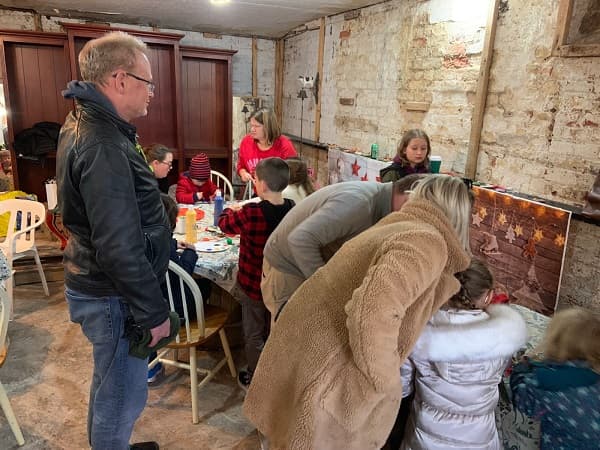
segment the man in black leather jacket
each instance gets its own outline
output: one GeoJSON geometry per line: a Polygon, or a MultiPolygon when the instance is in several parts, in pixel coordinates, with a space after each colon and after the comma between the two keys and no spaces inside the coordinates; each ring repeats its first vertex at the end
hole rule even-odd
{"type": "Polygon", "coordinates": [[[125,334],[125,322],[150,330],[152,337],[150,347],[169,334],[168,303],[162,298],[160,286],[168,267],[171,232],[155,178],[137,147],[136,128],[129,121],[145,115],[154,90],[150,65],[146,55],[146,46],[139,39],[118,31],[88,42],[78,56],[83,82],[73,80],[63,92],[64,97],[76,99],[76,110],[70,113],[60,132],[57,157],[57,177],[60,207],[64,224],[71,234],[64,255],[66,296],[72,321],[80,324],[84,333],[93,346],[94,369],[88,415],[88,438],[93,449],[159,448],[156,443],[146,443],[144,447],[129,446],[129,439],[135,422],[145,406],[147,395],[147,361],[129,355],[129,342],[125,334]]]}

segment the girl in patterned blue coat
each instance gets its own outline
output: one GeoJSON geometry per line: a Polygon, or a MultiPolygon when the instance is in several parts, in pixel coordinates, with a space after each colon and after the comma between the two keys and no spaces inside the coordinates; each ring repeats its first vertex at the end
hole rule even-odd
{"type": "Polygon", "coordinates": [[[540,446],[542,450],[575,450],[598,449],[600,436],[600,316],[579,308],[573,308],[556,313],[547,330],[543,345],[544,361],[525,360],[516,365],[511,376],[511,384],[514,406],[526,415],[541,420],[541,442],[540,446]]]}

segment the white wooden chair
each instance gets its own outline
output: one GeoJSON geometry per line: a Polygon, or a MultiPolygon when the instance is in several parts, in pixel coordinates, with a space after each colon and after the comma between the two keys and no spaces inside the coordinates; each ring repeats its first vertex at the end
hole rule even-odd
{"type": "Polygon", "coordinates": [[[234,200],[234,193],[233,186],[226,176],[221,173],[217,171],[211,170],[211,180],[222,192],[223,198],[230,201],[234,200]]]}
{"type": "MultiPolygon", "coordinates": [[[[4,287],[0,286],[0,368],[5,363],[8,351],[8,346],[7,331],[12,309],[11,299],[4,287]]],[[[13,411],[8,397],[2,384],[0,382],[0,405],[19,446],[24,445],[25,441],[21,430],[13,411]]],[[[11,279],[6,280],[7,284],[11,279]]]]}
{"type": "Polygon", "coordinates": [[[244,192],[242,198],[242,200],[249,200],[251,199],[254,192],[254,189],[253,184],[251,180],[249,180],[246,184],[244,192]]]}
{"type": "MultiPolygon", "coordinates": [[[[6,237],[4,241],[0,243],[0,248],[5,255],[10,269],[12,272],[13,261],[29,254],[33,255],[43,287],[45,295],[49,297],[49,292],[47,283],[43,269],[35,243],[35,229],[45,222],[46,218],[46,211],[43,204],[35,201],[16,199],[9,199],[0,202],[0,214],[9,213],[9,218],[6,237]],[[16,231],[17,217],[20,211],[20,229],[16,231]]],[[[12,301],[13,279],[11,276],[6,282],[6,288],[10,298],[12,301]]]]}
{"type": "Polygon", "coordinates": [[[185,322],[181,327],[180,332],[174,341],[158,352],[157,357],[149,363],[149,369],[160,363],[190,371],[190,377],[192,404],[192,420],[194,424],[199,423],[198,404],[198,391],[213,378],[216,373],[227,363],[232,377],[236,378],[236,370],[225,332],[224,327],[228,314],[225,310],[211,305],[204,306],[200,289],[194,280],[187,272],[174,262],[170,260],[167,276],[167,288],[171,311],[175,311],[173,295],[173,289],[177,282],[181,293],[185,322]],[[197,347],[205,342],[218,332],[225,356],[211,369],[197,368],[197,347]],[[178,349],[189,348],[189,363],[182,362],[177,360],[178,349]],[[195,305],[196,317],[189,317],[188,306],[192,301],[195,305]],[[185,286],[189,288],[193,298],[186,298],[185,286]],[[203,379],[198,383],[198,373],[205,375],[203,379]],[[171,351],[173,359],[169,359],[165,356],[171,351]]]}

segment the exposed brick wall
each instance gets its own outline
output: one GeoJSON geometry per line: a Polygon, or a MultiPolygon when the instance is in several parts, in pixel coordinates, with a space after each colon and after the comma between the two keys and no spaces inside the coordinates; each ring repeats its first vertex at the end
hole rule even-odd
{"type": "Polygon", "coordinates": [[[600,58],[559,58],[550,56],[556,25],[557,0],[535,0],[527,2],[510,2],[508,9],[500,15],[489,90],[490,94],[483,128],[481,151],[478,170],[480,178],[513,187],[518,190],[577,205],[583,202],[584,193],[588,191],[600,166],[600,58]]]}
{"type": "Polygon", "coordinates": [[[558,308],[572,305],[585,307],[600,312],[600,270],[599,266],[600,256],[600,226],[572,220],[567,245],[567,251],[563,271],[558,308]]]}
{"type": "MultiPolygon", "coordinates": [[[[35,30],[34,17],[31,13],[14,11],[0,10],[0,28],[6,29],[21,30],[35,30]]],[[[50,31],[55,31],[53,30],[47,30],[50,31]]]]}

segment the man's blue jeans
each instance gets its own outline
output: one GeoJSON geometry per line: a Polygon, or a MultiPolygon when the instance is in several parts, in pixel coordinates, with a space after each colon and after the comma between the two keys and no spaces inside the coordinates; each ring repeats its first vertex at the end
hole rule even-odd
{"type": "Polygon", "coordinates": [[[65,294],[69,307],[70,317],[73,322],[80,324],[83,332],[93,346],[94,371],[91,386],[88,413],[88,439],[93,450],[128,450],[129,441],[135,422],[144,408],[147,398],[147,359],[141,359],[129,356],[129,341],[124,335],[125,320],[130,314],[129,308],[122,297],[97,297],[78,293],[67,288],[65,294]]]}

